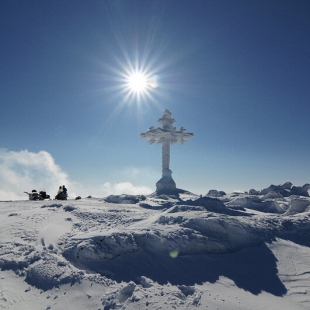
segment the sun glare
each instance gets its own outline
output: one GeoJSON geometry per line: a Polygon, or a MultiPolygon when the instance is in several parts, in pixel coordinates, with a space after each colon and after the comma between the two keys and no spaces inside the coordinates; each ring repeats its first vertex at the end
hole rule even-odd
{"type": "Polygon", "coordinates": [[[113,84],[116,82],[115,86],[111,86],[111,91],[117,91],[121,96],[120,107],[124,104],[126,106],[131,105],[135,105],[139,107],[142,105],[148,105],[152,104],[159,105],[158,98],[163,95],[162,86],[162,82],[159,74],[162,69],[162,66],[154,66],[155,60],[153,59],[148,59],[145,55],[141,61],[135,60],[133,62],[124,50],[124,59],[116,57],[116,61],[117,67],[110,67],[113,75],[111,80],[113,84]]]}
{"type": "Polygon", "coordinates": [[[147,78],[143,73],[139,72],[135,72],[129,76],[128,79],[128,86],[130,89],[131,90],[135,92],[140,93],[146,90],[147,86],[147,78]]]}
{"type": "Polygon", "coordinates": [[[154,101],[155,89],[158,88],[158,75],[153,72],[147,68],[142,69],[140,68],[134,68],[130,64],[129,68],[124,68],[124,72],[122,74],[122,78],[123,84],[122,84],[125,102],[136,102],[139,104],[142,102],[150,101],[154,101]]]}

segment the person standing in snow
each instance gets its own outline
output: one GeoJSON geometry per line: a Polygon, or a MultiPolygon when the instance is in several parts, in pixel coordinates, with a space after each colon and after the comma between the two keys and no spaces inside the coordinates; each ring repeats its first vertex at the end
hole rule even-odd
{"type": "Polygon", "coordinates": [[[67,200],[67,188],[66,190],[65,186],[59,186],[59,189],[57,195],[55,197],[56,200],[67,200]]]}
{"type": "Polygon", "coordinates": [[[67,190],[65,186],[65,185],[62,186],[63,192],[67,198],[67,190]]]}
{"type": "Polygon", "coordinates": [[[61,199],[59,198],[61,193],[62,193],[62,188],[60,185],[57,193],[55,197],[56,200],[61,199]]]}

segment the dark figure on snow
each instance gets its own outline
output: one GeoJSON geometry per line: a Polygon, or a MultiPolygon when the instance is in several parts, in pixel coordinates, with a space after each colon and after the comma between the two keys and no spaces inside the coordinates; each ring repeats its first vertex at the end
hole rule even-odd
{"type": "Polygon", "coordinates": [[[67,190],[64,185],[62,186],[60,186],[57,194],[55,197],[56,200],[67,200],[67,190]]]}
{"type": "Polygon", "coordinates": [[[39,200],[39,195],[36,190],[32,190],[31,194],[29,196],[29,200],[39,200]]]}
{"type": "Polygon", "coordinates": [[[41,199],[39,200],[50,199],[50,195],[47,195],[46,191],[41,191],[39,192],[40,198],[41,199]]]}
{"type": "Polygon", "coordinates": [[[29,200],[39,200],[50,199],[50,195],[47,195],[45,191],[40,191],[39,194],[36,190],[32,190],[32,192],[31,193],[27,192],[23,192],[27,194],[28,194],[29,198],[29,200]]]}

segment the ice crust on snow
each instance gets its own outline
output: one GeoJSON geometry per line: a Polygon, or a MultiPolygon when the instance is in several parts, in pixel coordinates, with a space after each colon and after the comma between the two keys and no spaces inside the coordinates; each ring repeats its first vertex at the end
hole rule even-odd
{"type": "MultiPolygon", "coordinates": [[[[210,284],[215,285],[223,276],[230,287],[239,288],[256,296],[265,292],[278,298],[284,298],[292,310],[310,306],[310,283],[305,275],[310,265],[301,257],[307,257],[310,244],[310,198],[304,195],[283,195],[279,190],[291,191],[293,187],[289,182],[279,187],[272,186],[259,194],[248,193],[217,194],[201,197],[188,193],[179,197],[131,195],[110,196],[103,199],[92,198],[68,201],[64,204],[57,204],[52,201],[36,202],[29,201],[1,202],[1,221],[0,266],[2,273],[11,271],[26,284],[23,294],[33,294],[37,290],[51,294],[59,290],[73,294],[74,289],[87,287],[83,305],[88,305],[89,309],[136,309],[205,308],[207,304],[212,305],[210,298],[210,284]],[[297,255],[293,250],[293,246],[303,254],[297,258],[300,270],[288,268],[283,260],[282,251],[297,255]],[[259,278],[259,282],[252,282],[251,277],[259,278]]],[[[0,283],[0,307],[6,307],[6,293],[4,286],[0,283]]],[[[46,308],[51,306],[51,300],[61,310],[62,304],[59,298],[46,298],[46,308]]],[[[222,309],[235,309],[222,302],[222,309]]]]}

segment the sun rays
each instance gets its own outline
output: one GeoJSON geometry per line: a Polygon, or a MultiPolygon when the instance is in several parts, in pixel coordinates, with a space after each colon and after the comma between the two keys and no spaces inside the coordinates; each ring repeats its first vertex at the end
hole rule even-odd
{"type": "Polygon", "coordinates": [[[144,73],[137,71],[138,72],[133,72],[132,74],[128,76],[128,86],[129,90],[135,93],[141,93],[146,91],[148,85],[147,80],[147,79],[144,73]]]}
{"type": "Polygon", "coordinates": [[[139,105],[144,103],[145,105],[147,102],[151,103],[155,103],[155,97],[159,92],[159,88],[158,75],[154,74],[151,70],[135,68],[131,67],[129,70],[127,69],[122,73],[122,77],[120,85],[121,90],[124,96],[125,101],[128,103],[135,103],[139,105]]]}

